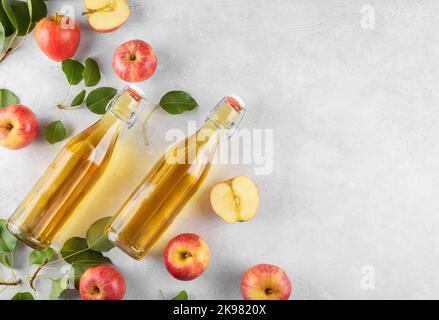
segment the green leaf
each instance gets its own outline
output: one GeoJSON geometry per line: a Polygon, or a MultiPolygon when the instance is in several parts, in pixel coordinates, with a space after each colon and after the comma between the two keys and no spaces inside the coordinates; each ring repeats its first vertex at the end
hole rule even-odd
{"type": "Polygon", "coordinates": [[[115,247],[113,243],[107,239],[106,235],[104,234],[104,230],[107,225],[112,217],[107,217],[99,220],[93,223],[88,230],[86,236],[86,240],[89,247],[96,251],[105,252],[110,250],[115,247]]]}
{"type": "Polygon", "coordinates": [[[72,267],[73,274],[71,277],[74,281],[75,288],[79,290],[79,285],[81,276],[83,275],[85,271],[91,267],[95,266],[96,265],[78,264],[74,264],[72,267]]]}
{"type": "Polygon", "coordinates": [[[166,111],[171,114],[180,114],[186,111],[192,110],[198,106],[197,102],[187,93],[183,91],[172,91],[165,94],[161,99],[159,105],[166,111]]]}
{"type": "Polygon", "coordinates": [[[19,100],[17,96],[12,92],[6,89],[0,89],[0,109],[9,105],[19,103],[19,100]]]}
{"type": "Polygon", "coordinates": [[[178,295],[171,299],[174,300],[188,300],[188,296],[187,292],[183,290],[184,291],[181,291],[178,295]]]}
{"type": "Polygon", "coordinates": [[[102,87],[94,90],[88,94],[86,101],[86,105],[89,110],[94,113],[99,114],[103,114],[106,112],[106,108],[109,102],[116,96],[117,92],[115,88],[106,87],[102,87]]]}
{"type": "Polygon", "coordinates": [[[80,83],[83,79],[82,75],[85,68],[82,63],[72,59],[69,59],[62,62],[62,69],[66,76],[67,80],[70,85],[76,85],[80,83]]]}
{"type": "Polygon", "coordinates": [[[56,254],[55,250],[49,247],[41,251],[35,250],[32,251],[29,257],[29,263],[30,265],[35,264],[43,264],[46,260],[48,261],[56,254]]]}
{"type": "Polygon", "coordinates": [[[97,265],[100,264],[111,264],[111,260],[103,256],[102,253],[91,249],[88,247],[86,239],[77,237],[73,237],[66,241],[61,251],[61,255],[66,262],[72,265],[84,263],[97,265]]]}
{"type": "Polygon", "coordinates": [[[2,264],[7,267],[10,268],[12,268],[12,266],[7,255],[5,253],[1,253],[3,254],[0,254],[0,264],[2,264]]]}
{"type": "Polygon", "coordinates": [[[17,241],[17,239],[11,234],[9,232],[6,227],[6,222],[4,219],[0,219],[0,253],[8,253],[13,251],[16,245],[17,241]]]}
{"type": "Polygon", "coordinates": [[[61,121],[58,120],[51,123],[47,126],[44,132],[45,137],[47,141],[51,144],[54,144],[58,142],[62,141],[66,138],[67,134],[66,129],[61,121]]]}
{"type": "Polygon", "coordinates": [[[61,251],[61,256],[63,257],[64,261],[72,265],[74,273],[75,287],[78,288],[81,275],[89,268],[94,266],[108,264],[113,264],[109,258],[102,256],[104,255],[100,252],[89,249],[85,238],[73,237],[66,241],[61,251]]]}
{"type": "Polygon", "coordinates": [[[8,0],[1,0],[2,2],[2,6],[6,15],[14,30],[11,34],[14,33],[17,28],[17,21],[13,10],[12,9],[11,5],[10,5],[8,0]]]}
{"type": "Polygon", "coordinates": [[[85,98],[86,94],[86,90],[81,90],[75,97],[72,101],[70,106],[73,107],[78,106],[82,104],[85,98]]]}
{"type": "Polygon", "coordinates": [[[50,294],[49,295],[49,299],[52,300],[57,300],[64,290],[67,289],[68,283],[68,274],[67,277],[63,277],[52,281],[52,285],[50,294]]]}
{"type": "Polygon", "coordinates": [[[101,78],[101,75],[100,71],[99,66],[96,61],[90,58],[86,58],[88,59],[85,62],[85,68],[83,72],[83,76],[85,83],[86,87],[91,87],[96,85],[100,82],[101,78]]]}
{"type": "Polygon", "coordinates": [[[35,23],[47,16],[47,12],[48,14],[46,3],[42,0],[28,0],[27,5],[28,3],[28,10],[31,17],[32,24],[33,23],[35,23]]]}
{"type": "Polygon", "coordinates": [[[13,296],[11,300],[35,300],[33,296],[30,292],[18,292],[13,296]]]}
{"type": "Polygon", "coordinates": [[[20,1],[14,0],[10,2],[11,9],[12,9],[15,16],[16,21],[16,25],[15,27],[17,31],[19,36],[24,36],[30,32],[33,28],[33,27],[27,3],[22,1],[20,1]]]}
{"type": "Polygon", "coordinates": [[[69,239],[64,243],[62,250],[61,248],[60,254],[67,263],[71,264],[76,261],[75,259],[75,255],[80,254],[79,252],[88,249],[87,241],[83,238],[78,237],[74,237],[69,239]]]}
{"type": "Polygon", "coordinates": [[[5,29],[2,24],[0,20],[0,52],[4,51],[3,50],[6,37],[5,33],[5,29]]]}
{"type": "MultiPolygon", "coordinates": [[[[5,32],[5,36],[8,37],[12,35],[15,31],[15,29],[11,22],[12,21],[10,21],[5,9],[3,7],[2,1],[0,1],[0,24],[3,25],[5,32]]],[[[12,13],[12,8],[11,11],[12,13]]]]}

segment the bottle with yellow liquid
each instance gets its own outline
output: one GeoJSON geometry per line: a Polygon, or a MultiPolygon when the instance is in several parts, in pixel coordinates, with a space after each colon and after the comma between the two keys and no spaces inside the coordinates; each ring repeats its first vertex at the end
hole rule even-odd
{"type": "Polygon", "coordinates": [[[130,256],[139,260],[144,257],[177,216],[180,211],[200,186],[207,174],[221,138],[224,134],[230,137],[235,130],[245,113],[244,102],[237,96],[233,95],[223,99],[212,111],[201,128],[196,133],[173,147],[162,156],[110,222],[106,229],[108,239],[130,256]]]}
{"type": "Polygon", "coordinates": [[[96,123],[70,140],[60,152],[40,179],[16,210],[7,223],[8,230],[30,247],[40,250],[48,247],[54,238],[75,211],[76,206],[102,175],[109,161],[120,132],[124,127],[131,126],[135,120],[135,112],[142,100],[142,91],[136,87],[130,86],[120,91],[108,106],[106,114],[96,123]]]}

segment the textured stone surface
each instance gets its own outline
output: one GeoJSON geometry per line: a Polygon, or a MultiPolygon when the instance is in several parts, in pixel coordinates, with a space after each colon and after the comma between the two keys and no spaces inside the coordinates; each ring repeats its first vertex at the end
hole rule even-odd
{"type": "MultiPolygon", "coordinates": [[[[249,165],[214,167],[205,184],[150,256],[141,262],[131,260],[115,250],[109,254],[128,279],[128,299],[158,299],[160,289],[169,297],[185,288],[194,299],[240,299],[239,282],[242,273],[250,266],[263,262],[278,264],[284,268],[293,281],[293,299],[360,298],[438,298],[439,184],[439,109],[438,105],[439,47],[439,24],[435,13],[439,8],[438,1],[366,1],[208,0],[132,1],[133,13],[127,24],[111,34],[99,34],[90,30],[85,19],[80,19],[83,35],[78,58],[95,57],[103,67],[103,84],[121,87],[111,68],[111,54],[122,41],[139,38],[149,41],[157,51],[159,63],[156,75],[142,86],[150,101],[158,101],[162,94],[172,89],[189,90],[202,106],[195,112],[173,117],[159,112],[151,118],[149,129],[152,146],[146,147],[139,140],[132,166],[141,173],[157,154],[153,148],[164,149],[162,132],[173,126],[184,128],[187,120],[202,120],[219,98],[231,92],[239,93],[246,101],[249,110],[242,128],[274,128],[274,170],[271,175],[254,177],[261,191],[261,207],[257,218],[246,224],[226,225],[211,212],[207,201],[208,191],[215,182],[239,174],[252,175],[253,169],[249,165]],[[166,273],[160,252],[167,239],[180,232],[194,232],[203,236],[210,245],[212,254],[211,265],[203,276],[192,282],[177,282],[166,273]],[[361,7],[373,3],[376,15],[376,29],[363,29],[361,7]],[[376,279],[374,291],[361,289],[362,267],[374,266],[376,279]]],[[[55,106],[62,98],[67,87],[59,66],[45,58],[30,37],[23,46],[0,65],[0,87],[7,87],[19,95],[23,103],[32,107],[43,125],[59,117],[67,123],[70,132],[77,133],[98,119],[86,110],[57,112],[55,106]]],[[[41,137],[35,144],[21,151],[0,150],[0,217],[8,217],[62,145],[50,146],[41,137]]],[[[27,248],[22,247],[16,260],[22,276],[26,273],[27,248]]],[[[52,13],[62,4],[75,4],[78,14],[82,9],[82,1],[49,1],[52,13]]],[[[41,279],[38,283],[40,299],[47,297],[48,280],[41,279]]],[[[139,139],[141,128],[137,126],[127,135],[139,139]]],[[[7,299],[13,295],[12,290],[5,290],[0,297],[7,299]]]]}

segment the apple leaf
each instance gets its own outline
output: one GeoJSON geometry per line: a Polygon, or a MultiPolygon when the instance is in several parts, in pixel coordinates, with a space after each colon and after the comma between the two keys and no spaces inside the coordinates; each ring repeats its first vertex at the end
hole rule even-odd
{"type": "Polygon", "coordinates": [[[19,103],[19,100],[17,96],[12,92],[6,89],[0,89],[0,109],[9,105],[19,103]]]}
{"type": "Polygon", "coordinates": [[[72,265],[77,264],[91,264],[95,265],[104,264],[111,264],[111,260],[103,256],[102,253],[91,249],[88,247],[86,239],[77,237],[74,237],[67,240],[61,250],[61,255],[66,262],[72,265]]]}
{"type": "Polygon", "coordinates": [[[85,98],[86,94],[86,90],[81,90],[75,97],[72,101],[70,106],[73,107],[78,106],[82,104],[85,98]]]}
{"type": "Polygon", "coordinates": [[[83,79],[82,75],[85,68],[83,64],[77,61],[72,59],[69,59],[62,62],[62,69],[66,76],[67,80],[70,85],[76,85],[80,83],[83,79]]]}
{"type": "MultiPolygon", "coordinates": [[[[12,9],[11,5],[10,5],[8,0],[1,0],[2,2],[2,6],[5,13],[14,30],[14,32],[17,28],[17,21],[13,10],[12,9]]],[[[13,31],[11,34],[14,33],[13,31]]]]}
{"type": "Polygon", "coordinates": [[[91,225],[86,234],[86,239],[88,247],[89,247],[96,251],[102,252],[106,252],[110,250],[115,247],[113,243],[109,241],[104,233],[105,228],[111,219],[113,217],[107,217],[98,220],[91,225]]]}
{"type": "Polygon", "coordinates": [[[2,50],[3,50],[6,37],[5,33],[5,29],[0,20],[0,52],[2,52],[2,50]]]}
{"type": "Polygon", "coordinates": [[[6,227],[6,222],[4,219],[0,219],[0,253],[7,253],[12,252],[15,248],[17,241],[17,239],[11,234],[9,232],[6,227]]]}
{"type": "Polygon", "coordinates": [[[31,19],[32,23],[35,23],[47,16],[48,11],[46,3],[42,0],[28,0],[27,5],[28,3],[28,9],[31,19]]]}
{"type": "Polygon", "coordinates": [[[9,268],[12,268],[12,266],[10,262],[9,258],[5,253],[1,253],[0,256],[0,264],[1,264],[9,268]]]}
{"type": "Polygon", "coordinates": [[[3,25],[5,32],[5,37],[9,37],[10,36],[14,33],[15,29],[8,17],[8,16],[4,8],[3,7],[2,1],[0,1],[0,24],[3,25]]]}
{"type": "Polygon", "coordinates": [[[52,300],[57,300],[59,297],[64,291],[68,286],[69,275],[67,273],[67,275],[63,277],[52,281],[52,285],[50,294],[49,295],[49,299],[52,300]]]}
{"type": "Polygon", "coordinates": [[[88,94],[86,101],[86,105],[89,110],[94,113],[99,114],[105,114],[107,106],[110,102],[116,95],[118,91],[114,88],[108,87],[103,87],[94,90],[88,94]]]}
{"type": "Polygon", "coordinates": [[[100,71],[99,66],[96,61],[90,58],[87,58],[85,62],[85,68],[83,72],[83,76],[85,83],[86,87],[91,87],[95,86],[99,83],[101,79],[101,75],[100,71]]]}
{"type": "Polygon", "coordinates": [[[173,298],[171,299],[174,300],[188,300],[188,296],[187,292],[183,290],[184,291],[182,291],[177,295],[173,298]]]}
{"type": "Polygon", "coordinates": [[[35,300],[33,296],[30,292],[18,292],[13,296],[11,300],[35,300]]]}
{"type": "Polygon", "coordinates": [[[56,253],[55,250],[49,247],[41,251],[35,250],[32,251],[29,257],[29,263],[30,265],[37,264],[42,264],[46,261],[50,260],[56,253]]]}
{"type": "Polygon", "coordinates": [[[78,288],[80,278],[85,271],[89,268],[94,266],[108,264],[112,264],[111,260],[103,255],[101,252],[95,251],[88,247],[86,239],[77,237],[73,237],[66,241],[61,251],[61,255],[65,262],[69,263],[73,268],[75,283],[75,287],[78,288]]]}
{"type": "Polygon", "coordinates": [[[161,99],[159,105],[166,111],[171,114],[180,114],[186,111],[192,110],[198,106],[197,102],[187,93],[183,91],[172,91],[165,94],[161,99]]]}
{"type": "Polygon", "coordinates": [[[0,89],[0,108],[2,108],[10,105],[13,104],[19,103],[19,99],[12,91],[5,89],[0,89]]]}
{"type": "Polygon", "coordinates": [[[47,141],[51,144],[54,144],[58,142],[62,141],[66,138],[67,134],[66,129],[64,125],[61,121],[57,121],[51,122],[46,128],[44,132],[45,137],[47,141]]]}
{"type": "Polygon", "coordinates": [[[32,23],[27,3],[23,1],[20,1],[14,0],[10,2],[10,5],[12,9],[15,16],[16,22],[16,29],[18,36],[24,36],[30,32],[33,28],[34,25],[32,23]]]}

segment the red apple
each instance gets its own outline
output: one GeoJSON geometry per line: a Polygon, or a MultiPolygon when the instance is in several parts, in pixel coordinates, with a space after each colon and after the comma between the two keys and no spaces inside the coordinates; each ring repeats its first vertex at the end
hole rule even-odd
{"type": "Polygon", "coordinates": [[[79,289],[81,297],[85,300],[120,300],[125,296],[126,286],[124,278],[120,272],[111,265],[101,265],[87,269],[81,277],[80,280],[80,287],[79,289]]]}
{"type": "Polygon", "coordinates": [[[80,44],[80,31],[79,27],[73,19],[60,15],[56,15],[54,16],[50,16],[43,19],[38,22],[35,28],[35,38],[38,45],[43,52],[51,59],[55,61],[63,61],[74,56],[80,44]]]}
{"type": "Polygon", "coordinates": [[[30,144],[36,136],[38,131],[38,123],[33,111],[24,105],[14,104],[0,109],[0,145],[10,149],[20,149],[30,144]]]}
{"type": "Polygon", "coordinates": [[[154,74],[157,64],[157,57],[152,47],[147,43],[141,40],[131,40],[121,45],[113,54],[112,63],[113,68],[118,76],[123,80],[129,82],[141,82],[146,80],[154,74]]]}
{"type": "Polygon", "coordinates": [[[170,274],[177,279],[185,281],[192,280],[200,276],[205,271],[208,266],[210,255],[209,249],[207,243],[198,235],[188,233],[186,234],[181,234],[173,238],[168,244],[165,250],[165,266],[170,274]]]}
{"type": "Polygon", "coordinates": [[[244,299],[249,300],[287,300],[290,296],[292,288],[290,280],[281,267],[269,264],[258,264],[245,272],[241,280],[241,291],[244,299]]]}

